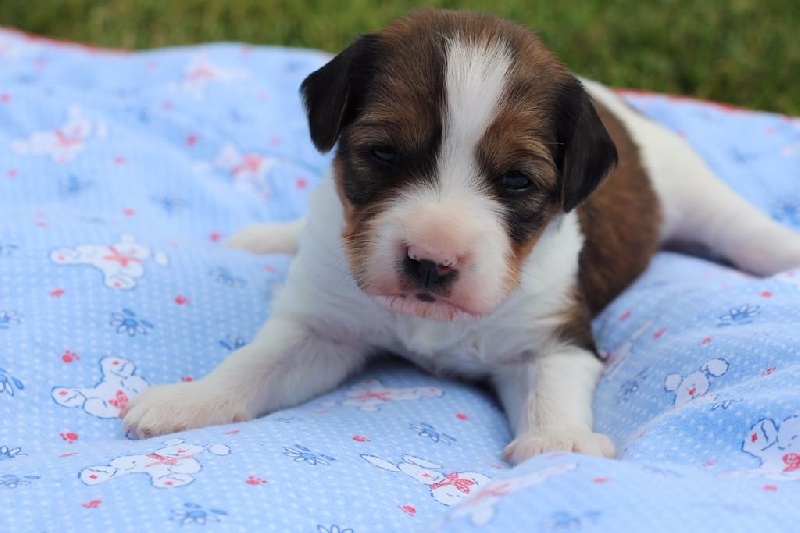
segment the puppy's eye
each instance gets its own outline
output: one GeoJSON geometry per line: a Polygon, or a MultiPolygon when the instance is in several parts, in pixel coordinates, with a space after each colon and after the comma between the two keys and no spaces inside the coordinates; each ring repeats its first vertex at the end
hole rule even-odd
{"type": "Polygon", "coordinates": [[[391,146],[381,146],[370,149],[370,154],[372,158],[382,163],[389,164],[395,163],[398,158],[397,150],[391,146]]]}
{"type": "Polygon", "coordinates": [[[501,178],[501,183],[504,188],[513,191],[523,191],[529,188],[533,185],[533,181],[524,172],[514,170],[513,171],[509,171],[503,174],[501,178]]]}

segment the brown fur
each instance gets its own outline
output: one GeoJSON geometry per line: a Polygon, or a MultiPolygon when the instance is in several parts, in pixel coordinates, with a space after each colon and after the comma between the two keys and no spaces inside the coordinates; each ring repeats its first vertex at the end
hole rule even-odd
{"type": "Polygon", "coordinates": [[[371,222],[383,209],[398,187],[406,186],[411,182],[433,179],[433,167],[441,139],[441,102],[430,98],[430,94],[439,94],[443,91],[444,45],[434,31],[423,31],[419,37],[409,42],[405,22],[401,20],[376,35],[381,48],[388,51],[376,66],[367,86],[351,89],[361,93],[359,112],[354,121],[345,128],[339,140],[339,147],[334,162],[334,175],[340,199],[344,205],[345,225],[343,236],[349,264],[357,282],[364,286],[368,277],[365,267],[370,245],[375,238],[371,222]],[[394,145],[403,159],[403,165],[400,169],[385,168],[371,158],[370,149],[382,145],[394,145]],[[419,61],[419,57],[427,57],[426,61],[419,61]]]}
{"type": "Polygon", "coordinates": [[[561,326],[557,332],[564,341],[595,351],[595,343],[591,328],[591,318],[601,311],[646,269],[652,256],[658,248],[661,217],[659,202],[642,165],[638,148],[623,125],[602,105],[595,101],[595,107],[617,146],[619,157],[618,164],[606,180],[577,211],[585,241],[579,260],[579,277],[571,303],[560,311],[561,326]]]}
{"type": "Polygon", "coordinates": [[[639,150],[622,124],[602,105],[595,103],[595,107],[617,146],[619,159],[617,167],[586,203],[577,209],[585,242],[580,258],[579,282],[587,305],[593,316],[599,312],[645,270],[658,247],[661,218],[659,202],[642,165],[639,150]]]}
{"type": "Polygon", "coordinates": [[[561,323],[560,327],[556,329],[556,335],[563,341],[596,353],[596,347],[591,325],[592,315],[589,308],[586,304],[583,291],[576,285],[572,291],[570,303],[558,313],[558,317],[561,323]]]}

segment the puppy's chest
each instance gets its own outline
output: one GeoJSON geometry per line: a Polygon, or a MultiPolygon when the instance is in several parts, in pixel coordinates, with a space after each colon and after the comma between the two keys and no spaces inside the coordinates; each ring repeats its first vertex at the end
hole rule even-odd
{"type": "Polygon", "coordinates": [[[461,324],[457,323],[441,323],[400,316],[396,320],[391,342],[383,347],[433,373],[454,373],[471,377],[483,377],[499,365],[513,365],[529,359],[537,350],[537,346],[546,342],[546,335],[541,336],[523,328],[518,328],[490,323],[461,324]]]}

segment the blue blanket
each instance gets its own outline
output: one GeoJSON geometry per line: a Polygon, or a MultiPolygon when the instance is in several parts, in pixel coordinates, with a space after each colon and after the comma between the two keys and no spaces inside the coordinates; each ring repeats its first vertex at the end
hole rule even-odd
{"type": "MultiPolygon", "coordinates": [[[[221,247],[220,241],[245,223],[298,217],[330,161],[311,147],[297,89],[303,77],[328,59],[314,51],[221,44],[126,54],[43,41],[11,31],[0,31],[0,531],[174,531],[188,529],[337,533],[430,530],[454,531],[647,530],[790,531],[800,522],[800,269],[758,280],[705,260],[667,252],[659,254],[643,277],[595,320],[595,333],[609,364],[596,393],[596,427],[612,436],[621,451],[617,461],[562,454],[541,455],[511,470],[499,456],[511,437],[499,404],[484,389],[430,376],[398,361],[380,361],[330,394],[252,422],[207,428],[144,441],[126,439],[118,415],[122,406],[149,384],[198,378],[247,341],[268,316],[270,297],[291,260],[280,256],[259,257],[221,247]]],[[[629,101],[651,117],[684,134],[725,180],[778,220],[800,229],[800,120],[659,95],[627,94],[629,101]]]]}

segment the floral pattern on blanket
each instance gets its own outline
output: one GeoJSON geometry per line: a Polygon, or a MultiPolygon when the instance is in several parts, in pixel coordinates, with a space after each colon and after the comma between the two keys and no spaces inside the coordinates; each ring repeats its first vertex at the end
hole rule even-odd
{"type": "MultiPolygon", "coordinates": [[[[150,440],[128,440],[117,416],[131,398],[151,384],[200,378],[232,351],[247,344],[268,315],[270,297],[281,282],[291,258],[253,255],[221,247],[221,240],[246,223],[299,217],[331,161],[311,146],[297,89],[304,76],[328,59],[321,52],[230,44],[124,53],[53,42],[0,29],[0,516],[0,529],[12,531],[77,530],[265,530],[346,533],[419,530],[488,531],[624,530],[633,522],[650,531],[703,530],[790,530],[800,519],[800,388],[800,268],[758,280],[702,259],[663,252],[643,277],[595,320],[595,334],[608,366],[596,393],[596,427],[612,436],[621,451],[619,462],[560,453],[537,457],[511,470],[500,457],[511,436],[498,402],[482,388],[425,374],[400,361],[380,360],[330,394],[251,422],[194,430],[150,440]]],[[[685,136],[725,180],[774,218],[800,230],[800,120],[666,96],[627,93],[630,104],[685,136]]]]}

